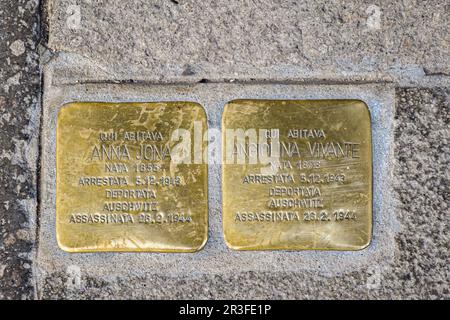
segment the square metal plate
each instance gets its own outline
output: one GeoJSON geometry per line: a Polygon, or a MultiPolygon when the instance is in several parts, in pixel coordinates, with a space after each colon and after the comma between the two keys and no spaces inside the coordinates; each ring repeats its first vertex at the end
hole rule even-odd
{"type": "Polygon", "coordinates": [[[370,112],[364,102],[357,100],[236,100],[226,104],[222,119],[223,167],[222,177],[223,207],[223,229],[226,242],[229,247],[238,250],[359,250],[369,245],[372,235],[372,157],[370,112]]]}
{"type": "Polygon", "coordinates": [[[61,249],[72,252],[115,251],[187,252],[199,251],[206,243],[208,231],[207,165],[198,155],[205,146],[202,138],[207,128],[206,114],[200,105],[190,102],[132,103],[86,103],[69,103],[60,109],[57,122],[57,239],[61,249]],[[191,141],[191,137],[197,137],[197,141],[191,141]],[[194,151],[194,143],[199,150],[194,151]]]}

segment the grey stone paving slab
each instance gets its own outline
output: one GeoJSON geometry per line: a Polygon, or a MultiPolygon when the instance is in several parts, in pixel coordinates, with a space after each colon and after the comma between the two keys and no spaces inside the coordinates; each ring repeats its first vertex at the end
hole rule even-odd
{"type": "Polygon", "coordinates": [[[398,204],[396,213],[403,229],[397,237],[398,254],[396,260],[397,267],[389,277],[400,288],[402,296],[416,298],[450,298],[450,228],[450,174],[449,170],[450,160],[450,87],[429,89],[410,88],[397,90],[397,101],[395,141],[394,153],[396,158],[394,188],[397,194],[398,204]]]}
{"type": "Polygon", "coordinates": [[[39,36],[39,12],[38,1],[17,0],[17,1],[0,1],[0,299],[28,299],[34,297],[32,271],[34,251],[37,197],[37,164],[39,151],[38,144],[40,112],[40,106],[39,102],[40,92],[39,58],[37,47],[39,36]]]}
{"type": "Polygon", "coordinates": [[[315,0],[300,1],[290,0],[230,0],[208,1],[181,0],[177,1],[161,0],[154,1],[140,0],[130,2],[119,0],[49,0],[48,18],[49,26],[49,48],[57,53],[60,63],[54,79],[61,83],[109,81],[193,82],[205,79],[217,81],[235,79],[250,81],[294,81],[393,81],[406,85],[447,81],[450,74],[449,42],[450,4],[445,0],[418,1],[414,0],[390,1],[341,0],[337,1],[315,0]]]}
{"type": "MultiPolygon", "coordinates": [[[[247,272],[276,274],[310,272],[330,279],[346,273],[358,273],[373,267],[382,268],[387,267],[394,257],[395,246],[394,237],[397,230],[396,216],[392,214],[393,197],[391,188],[394,104],[394,90],[390,85],[332,86],[210,84],[156,86],[141,85],[69,85],[45,87],[44,104],[44,116],[42,136],[42,178],[41,217],[38,256],[38,283],[41,297],[51,296],[52,292],[76,285],[75,292],[86,291],[86,281],[102,282],[117,288],[128,283],[137,283],[143,279],[154,277],[170,281],[199,281],[205,277],[232,277],[247,272]],[[209,214],[210,222],[209,241],[201,252],[190,254],[95,253],[91,254],[69,254],[62,251],[56,243],[55,228],[55,131],[57,111],[65,103],[75,101],[168,101],[173,100],[194,101],[203,105],[206,111],[210,128],[215,128],[219,142],[222,110],[226,102],[238,98],[292,99],[331,99],[342,98],[361,99],[367,103],[372,114],[374,167],[374,237],[371,245],[365,250],[353,252],[326,252],[312,251],[290,252],[285,251],[239,252],[228,249],[223,239],[221,224],[221,184],[220,165],[209,164],[209,214]],[[55,281],[63,281],[57,288],[53,288],[55,281]]],[[[144,287],[136,297],[142,297],[165,296],[164,284],[160,289],[150,285],[146,291],[144,287]]],[[[45,83],[52,84],[50,70],[45,77],[45,83]]],[[[117,289],[116,297],[124,297],[121,290],[117,289]]],[[[175,290],[174,294],[186,295],[175,290]]],[[[232,297],[228,291],[225,296],[232,297]]]]}

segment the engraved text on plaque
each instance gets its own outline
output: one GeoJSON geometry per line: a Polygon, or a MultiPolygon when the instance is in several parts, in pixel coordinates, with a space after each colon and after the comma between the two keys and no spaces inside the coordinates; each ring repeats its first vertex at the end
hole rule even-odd
{"type": "Polygon", "coordinates": [[[370,243],[372,231],[372,170],[370,113],[364,102],[356,100],[316,100],[312,101],[266,100],[237,100],[226,104],[222,122],[223,154],[223,224],[225,240],[231,248],[239,250],[273,250],[277,249],[292,250],[306,249],[327,250],[356,250],[364,248],[370,243]]]}

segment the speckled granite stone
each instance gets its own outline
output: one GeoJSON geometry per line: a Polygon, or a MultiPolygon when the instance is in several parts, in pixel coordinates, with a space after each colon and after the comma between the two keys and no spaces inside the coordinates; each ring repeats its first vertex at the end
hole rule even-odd
{"type": "Polygon", "coordinates": [[[34,297],[32,275],[35,229],[35,219],[37,199],[37,176],[38,142],[40,111],[39,107],[40,87],[39,57],[37,47],[39,27],[39,10],[38,1],[16,0],[0,1],[0,299],[28,299],[34,297]]]}
{"type": "MultiPolygon", "coordinates": [[[[352,299],[409,298],[450,299],[449,214],[449,62],[448,3],[442,0],[422,1],[387,1],[373,5],[372,1],[306,1],[291,11],[293,1],[284,1],[278,8],[272,0],[253,2],[224,1],[223,7],[211,4],[204,10],[188,0],[151,2],[139,0],[141,11],[124,1],[53,0],[5,0],[0,2],[0,299],[121,298],[207,298],[267,298],[286,299],[303,298],[352,299]],[[396,234],[388,244],[393,255],[383,264],[375,263],[367,268],[342,270],[332,276],[323,270],[331,267],[319,259],[314,263],[321,268],[300,271],[271,271],[221,272],[185,277],[126,274],[119,276],[92,276],[74,265],[46,273],[41,282],[36,281],[39,270],[35,254],[40,242],[36,241],[38,197],[40,113],[40,81],[37,46],[44,20],[39,21],[39,2],[49,16],[50,43],[42,50],[41,67],[52,61],[56,65],[49,87],[67,84],[113,82],[144,87],[149,84],[235,81],[245,87],[260,83],[282,82],[320,85],[347,82],[357,85],[374,81],[380,86],[396,86],[396,102],[392,197],[396,203],[390,214],[396,222],[396,234]],[[273,24],[266,24],[267,12],[273,17],[288,17],[273,24]],[[254,26],[247,24],[253,18],[254,26]]],[[[229,261],[217,261],[221,266],[229,261]]]]}

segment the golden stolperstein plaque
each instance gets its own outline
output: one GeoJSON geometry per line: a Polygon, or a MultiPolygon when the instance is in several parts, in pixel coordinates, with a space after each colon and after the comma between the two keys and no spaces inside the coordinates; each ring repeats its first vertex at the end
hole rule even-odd
{"type": "Polygon", "coordinates": [[[202,158],[202,151],[205,146],[204,134],[207,129],[206,113],[199,104],[188,102],[162,102],[158,103],[71,103],[61,107],[57,121],[57,217],[56,222],[58,243],[63,250],[71,252],[121,251],[177,252],[193,252],[201,249],[206,242],[208,230],[207,185],[207,164],[202,158]]]}
{"type": "Polygon", "coordinates": [[[359,250],[369,245],[372,234],[372,174],[371,127],[369,110],[364,102],[356,100],[235,100],[225,106],[222,122],[223,164],[222,181],[223,203],[223,226],[226,243],[231,248],[238,250],[359,250]]]}

